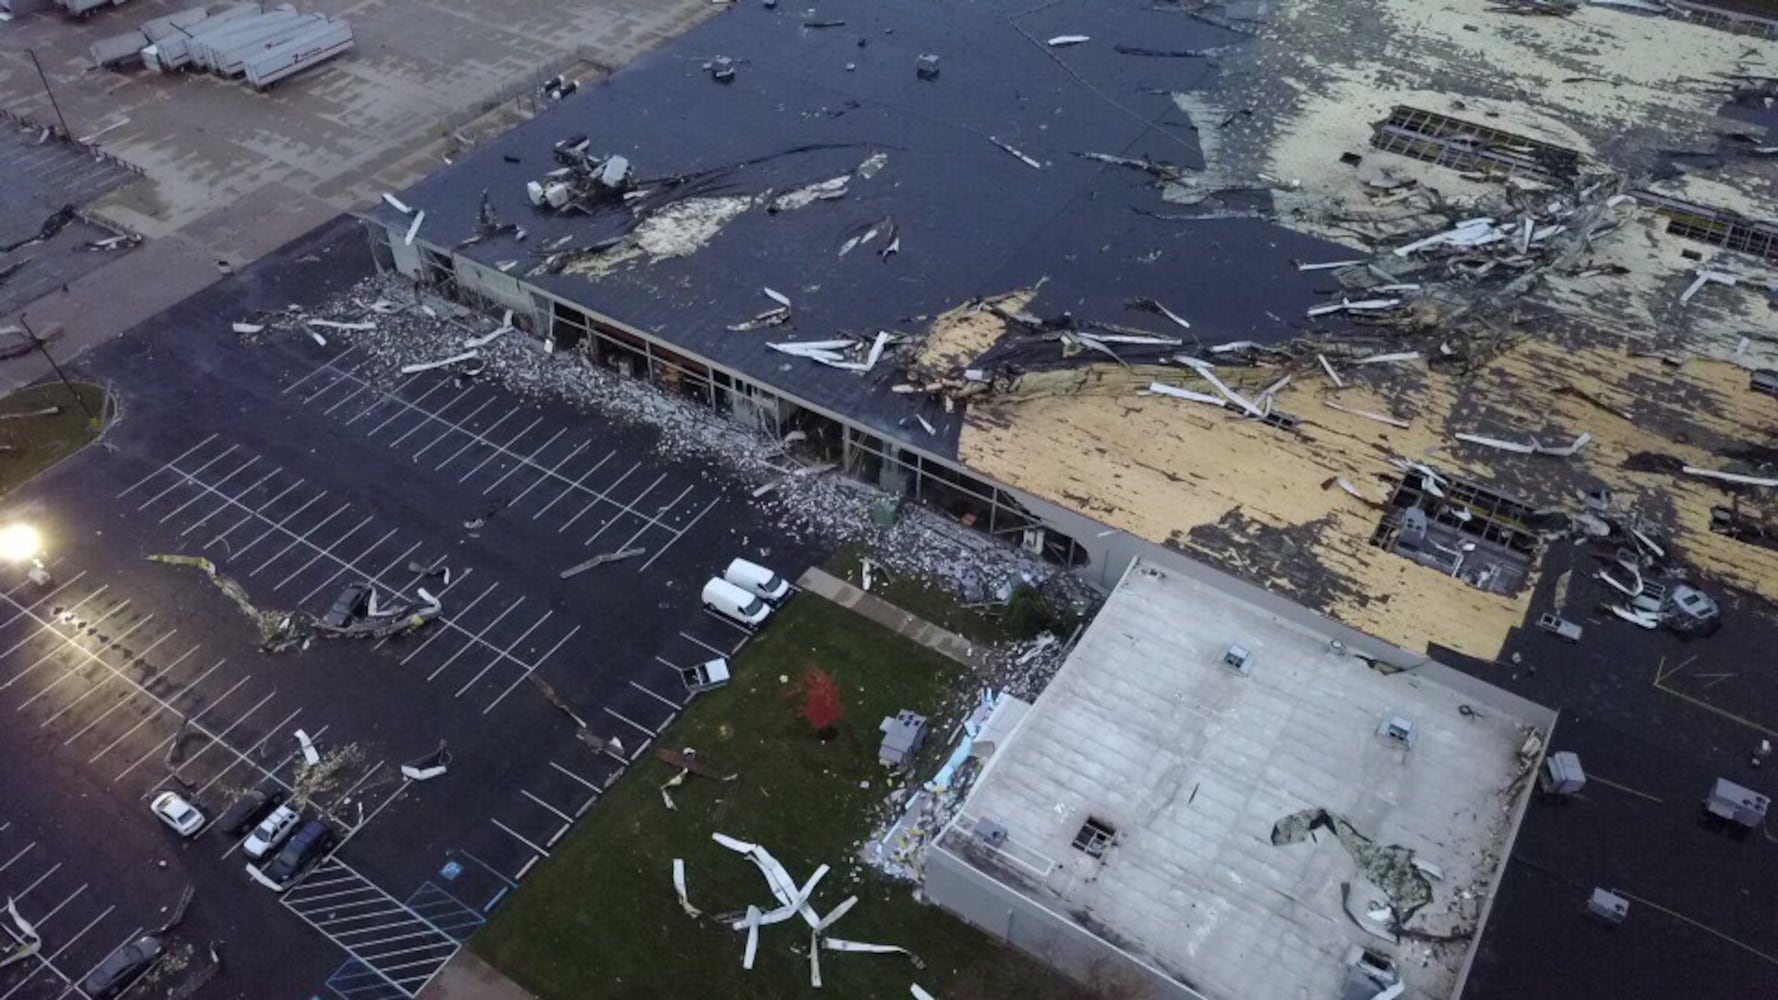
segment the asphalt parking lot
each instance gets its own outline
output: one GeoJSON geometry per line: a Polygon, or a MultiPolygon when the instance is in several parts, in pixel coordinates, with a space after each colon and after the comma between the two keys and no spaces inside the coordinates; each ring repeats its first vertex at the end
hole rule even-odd
{"type": "Polygon", "coordinates": [[[78,365],[114,388],[124,414],[103,441],[9,498],[5,515],[40,525],[55,589],[0,579],[0,718],[0,746],[16,762],[0,780],[0,886],[43,931],[41,954],[0,971],[0,1000],[80,995],[70,986],[120,942],[166,923],[186,885],[196,890],[183,922],[168,933],[185,955],[152,974],[169,987],[214,973],[204,996],[412,997],[623,772],[655,746],[689,699],[677,667],[739,650],[749,635],[700,609],[697,588],[732,555],[748,554],[793,577],[822,553],[788,548],[723,472],[656,452],[652,431],[564,406],[523,401],[491,385],[427,372],[384,386],[345,343],[237,345],[229,324],[253,311],[320,299],[369,271],[361,229],[341,221],[152,320],[78,365]],[[146,803],[161,788],[181,788],[213,818],[242,790],[268,781],[298,790],[342,838],[338,850],[281,897],[249,881],[239,847],[212,830],[184,843],[151,816],[146,803]],[[300,651],[261,652],[256,624],[196,568],[149,561],[155,553],[208,557],[264,611],[324,613],[346,583],[370,581],[383,601],[438,597],[441,614],[418,632],[381,639],[317,639],[300,651]],[[644,553],[561,581],[559,570],[599,553],[638,546],[644,553]],[[400,769],[444,745],[446,775],[415,782],[400,769]],[[299,778],[298,728],[314,739],[323,763],[299,778]],[[222,958],[220,973],[208,972],[210,944],[222,958]],[[597,740],[581,740],[571,712],[597,740]]]}

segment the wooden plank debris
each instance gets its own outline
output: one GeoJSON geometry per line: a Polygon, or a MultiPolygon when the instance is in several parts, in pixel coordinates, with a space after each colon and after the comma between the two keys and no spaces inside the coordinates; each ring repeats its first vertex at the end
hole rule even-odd
{"type": "Polygon", "coordinates": [[[1759,477],[1713,470],[1687,465],[1681,470],[1686,474],[1743,485],[1766,487],[1778,487],[1778,478],[1759,477]]]}
{"type": "Polygon", "coordinates": [[[393,208],[404,215],[413,215],[414,209],[406,204],[391,193],[384,193],[381,198],[393,208]]]}
{"type": "Polygon", "coordinates": [[[994,137],[989,136],[989,141],[1009,154],[1017,158],[1033,169],[1042,170],[1043,164],[1010,145],[994,137]]]}
{"type": "Polygon", "coordinates": [[[415,239],[425,218],[425,213],[423,209],[414,216],[413,220],[404,237],[404,245],[411,246],[415,239]]]}
{"type": "Polygon", "coordinates": [[[559,574],[559,578],[567,579],[596,567],[634,557],[642,554],[647,550],[642,547],[631,547],[597,555],[589,559],[563,570],[559,574]]]}
{"type": "Polygon", "coordinates": [[[1408,421],[1382,414],[1343,406],[1332,400],[1323,400],[1323,404],[1331,409],[1403,429],[1409,429],[1411,425],[1408,421]]]}
{"type": "Polygon", "coordinates": [[[1339,375],[1325,356],[1317,353],[1316,358],[1325,371],[1336,388],[1344,388],[1345,384],[1339,375]]]}
{"type": "Polygon", "coordinates": [[[481,357],[479,351],[470,350],[435,361],[414,363],[404,366],[400,369],[402,374],[412,374],[444,367],[468,361],[475,360],[481,357]]]}

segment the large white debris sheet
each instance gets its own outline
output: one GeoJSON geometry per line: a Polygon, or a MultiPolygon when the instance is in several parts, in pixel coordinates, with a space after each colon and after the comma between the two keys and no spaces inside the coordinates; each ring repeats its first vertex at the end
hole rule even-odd
{"type": "MultiPolygon", "coordinates": [[[[828,936],[826,932],[858,903],[858,896],[848,896],[824,915],[818,913],[810,902],[816,888],[831,870],[826,864],[818,866],[808,879],[800,884],[767,848],[714,832],[711,838],[720,845],[745,857],[760,870],[777,905],[768,910],[751,904],[743,911],[714,918],[736,931],[746,933],[742,962],[744,969],[752,970],[757,955],[761,929],[799,917],[809,927],[809,950],[811,986],[822,986],[819,956],[822,950],[848,952],[906,955],[916,968],[924,968],[924,962],[911,951],[896,945],[852,941],[828,936]]],[[[683,859],[673,859],[673,881],[679,905],[691,918],[698,919],[704,912],[689,901],[683,859]]]]}

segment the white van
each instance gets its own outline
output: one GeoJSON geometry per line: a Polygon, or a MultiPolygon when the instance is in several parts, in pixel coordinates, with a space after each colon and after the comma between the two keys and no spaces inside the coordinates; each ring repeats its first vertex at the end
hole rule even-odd
{"type": "Polygon", "coordinates": [[[703,586],[702,603],[705,608],[749,629],[758,628],[769,616],[772,609],[762,598],[721,578],[712,578],[703,586]]]}
{"type": "Polygon", "coordinates": [[[790,586],[787,581],[771,570],[742,558],[735,558],[726,568],[723,575],[724,580],[774,604],[783,600],[790,593],[790,586]]]}

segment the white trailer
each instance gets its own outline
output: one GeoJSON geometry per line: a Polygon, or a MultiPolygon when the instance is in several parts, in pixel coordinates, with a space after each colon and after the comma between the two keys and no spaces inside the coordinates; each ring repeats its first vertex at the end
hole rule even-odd
{"type": "Polygon", "coordinates": [[[244,63],[267,52],[275,50],[304,36],[327,20],[321,15],[301,15],[296,21],[264,33],[251,33],[231,39],[225,44],[216,46],[212,54],[211,69],[220,75],[233,77],[244,73],[244,63]]]}
{"type": "Polygon", "coordinates": [[[247,81],[258,89],[263,89],[289,76],[339,55],[353,47],[355,40],[348,21],[328,20],[276,49],[270,50],[246,62],[244,67],[247,81]]]}
{"type": "Polygon", "coordinates": [[[182,68],[191,63],[191,46],[200,37],[223,30],[229,25],[262,14],[259,4],[239,4],[219,12],[193,25],[176,29],[151,46],[152,52],[144,52],[145,61],[153,68],[167,73],[182,68]]]}
{"type": "Polygon", "coordinates": [[[227,53],[259,40],[277,37],[301,24],[314,15],[303,15],[288,9],[276,9],[256,17],[243,19],[213,33],[208,33],[194,38],[191,45],[192,65],[221,74],[227,53]]]}

